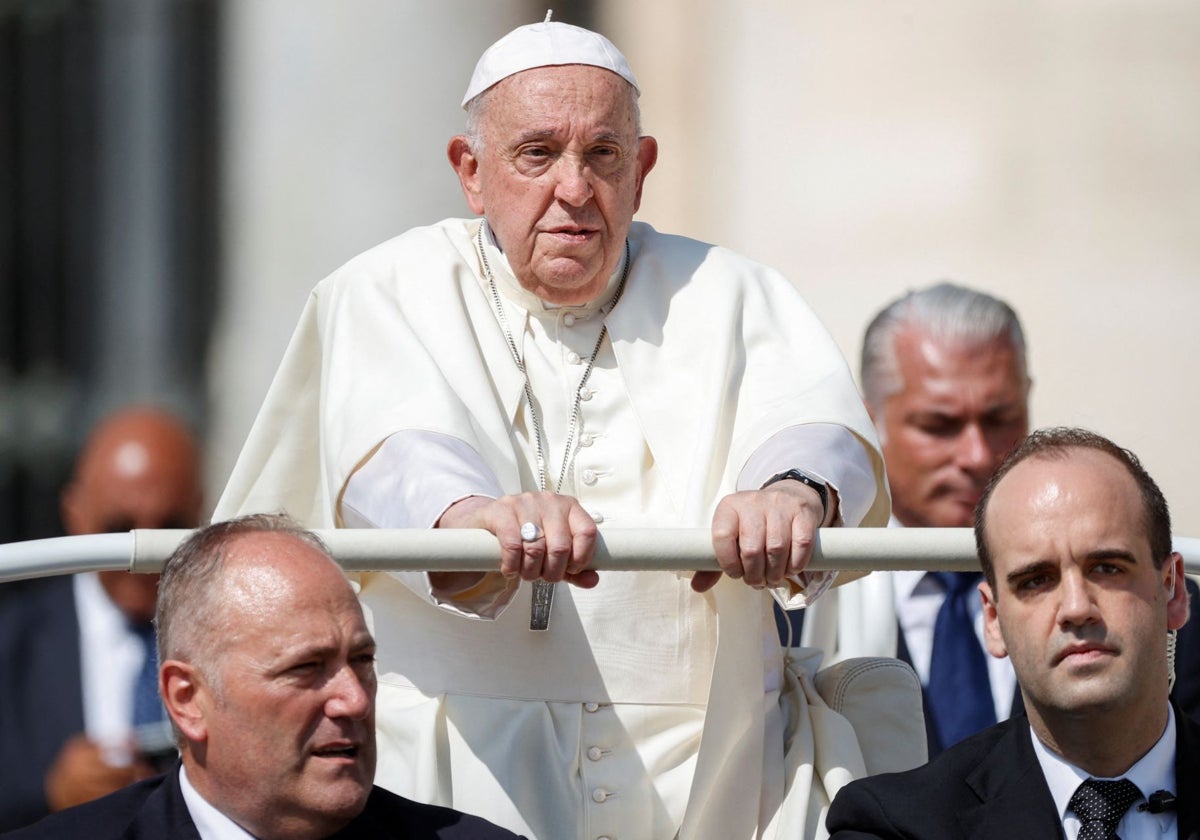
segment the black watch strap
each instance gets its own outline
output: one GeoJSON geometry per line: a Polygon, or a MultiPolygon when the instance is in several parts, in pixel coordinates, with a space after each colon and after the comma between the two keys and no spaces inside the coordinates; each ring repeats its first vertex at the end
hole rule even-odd
{"type": "Polygon", "coordinates": [[[763,484],[761,489],[765,488],[774,483],[785,480],[795,480],[815,490],[818,494],[821,500],[823,516],[822,521],[828,516],[829,498],[828,488],[825,482],[798,469],[793,468],[775,475],[770,478],[763,484]]]}

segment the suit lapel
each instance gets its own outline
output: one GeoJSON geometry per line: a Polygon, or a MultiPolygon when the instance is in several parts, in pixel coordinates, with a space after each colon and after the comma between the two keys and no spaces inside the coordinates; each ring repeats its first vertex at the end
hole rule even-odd
{"type": "Polygon", "coordinates": [[[80,628],[73,581],[69,576],[55,580],[50,597],[39,599],[35,659],[22,668],[30,693],[30,710],[56,710],[49,728],[34,727],[30,733],[33,738],[49,738],[50,742],[38,745],[50,756],[55,755],[66,739],[84,730],[84,722],[80,628]]]}
{"type": "Polygon", "coordinates": [[[179,778],[179,763],[147,798],[122,836],[122,840],[161,840],[166,837],[175,840],[202,840],[184,801],[179,778]]]}
{"type": "Polygon", "coordinates": [[[965,780],[980,799],[979,807],[964,809],[962,816],[965,836],[986,840],[1010,840],[1015,837],[1063,837],[1060,819],[1032,746],[1027,720],[1024,716],[1003,723],[1007,730],[965,780]]]}
{"type": "MultiPolygon", "coordinates": [[[[979,795],[981,802],[979,808],[963,812],[964,825],[970,828],[968,835],[979,840],[1005,840],[1014,837],[1045,837],[1048,825],[1056,826],[1056,837],[1062,837],[1060,815],[1056,813],[1051,796],[1032,746],[1026,717],[1022,716],[1008,721],[1008,731],[967,779],[968,785],[979,795]]],[[[1176,754],[1176,783],[1178,840],[1200,840],[1200,727],[1176,708],[1177,737],[1176,754]]]]}

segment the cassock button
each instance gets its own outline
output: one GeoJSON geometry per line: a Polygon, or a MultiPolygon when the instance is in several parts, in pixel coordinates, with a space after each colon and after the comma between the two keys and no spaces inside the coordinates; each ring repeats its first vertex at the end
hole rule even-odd
{"type": "Polygon", "coordinates": [[[591,796],[592,800],[597,803],[603,803],[609,796],[608,792],[601,788],[597,788],[592,791],[591,796]]]}
{"type": "Polygon", "coordinates": [[[578,354],[574,352],[570,352],[567,356],[567,360],[569,364],[573,365],[577,365],[581,363],[581,358],[578,354]]]}
{"type": "Polygon", "coordinates": [[[563,317],[563,322],[565,326],[569,327],[574,325],[576,321],[576,316],[571,313],[566,313],[563,317]]]}
{"type": "Polygon", "coordinates": [[[596,484],[598,477],[594,470],[586,469],[582,473],[582,479],[585,484],[589,486],[596,484]]]}
{"type": "Polygon", "coordinates": [[[604,522],[604,515],[599,512],[593,512],[591,515],[593,519],[596,524],[600,524],[604,522]]]}
{"type": "Polygon", "coordinates": [[[593,761],[599,761],[603,756],[603,750],[596,746],[592,746],[587,751],[587,757],[593,761]]]}
{"type": "Polygon", "coordinates": [[[594,392],[590,389],[586,388],[582,388],[579,393],[579,396],[582,401],[586,401],[590,400],[593,396],[594,392]]]}
{"type": "Polygon", "coordinates": [[[580,437],[579,444],[582,447],[588,447],[594,444],[594,436],[589,433],[585,433],[580,437]]]}
{"type": "Polygon", "coordinates": [[[584,708],[587,712],[592,713],[596,712],[599,708],[599,704],[594,702],[588,702],[584,704],[584,708]]]}

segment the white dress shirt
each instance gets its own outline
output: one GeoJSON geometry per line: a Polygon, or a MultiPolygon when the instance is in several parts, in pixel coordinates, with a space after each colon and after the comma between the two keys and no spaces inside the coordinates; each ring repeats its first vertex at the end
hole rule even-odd
{"type": "MultiPolygon", "coordinates": [[[[1120,777],[1131,780],[1142,793],[1142,798],[1130,807],[1115,830],[1123,840],[1161,840],[1165,837],[1175,838],[1177,831],[1177,817],[1173,810],[1155,814],[1138,808],[1147,804],[1147,796],[1161,790],[1176,792],[1175,779],[1176,728],[1173,708],[1168,707],[1168,720],[1165,730],[1151,750],[1120,777]]],[[[1062,824],[1066,840],[1077,840],[1081,823],[1074,813],[1068,811],[1068,803],[1080,784],[1091,776],[1085,771],[1073,765],[1047,748],[1031,730],[1029,734],[1062,824]]]]}
{"type": "Polygon", "coordinates": [[[181,766],[179,776],[182,794],[189,813],[202,840],[256,840],[252,835],[206,800],[192,785],[187,775],[185,768],[181,766]]]}
{"type": "Polygon", "coordinates": [[[81,573],[74,576],[74,594],[80,632],[81,679],[85,730],[88,737],[104,749],[106,761],[115,766],[126,766],[132,762],[130,743],[132,727],[133,687],[145,657],[145,650],[139,636],[130,630],[124,615],[108,596],[96,573],[81,573]]]}

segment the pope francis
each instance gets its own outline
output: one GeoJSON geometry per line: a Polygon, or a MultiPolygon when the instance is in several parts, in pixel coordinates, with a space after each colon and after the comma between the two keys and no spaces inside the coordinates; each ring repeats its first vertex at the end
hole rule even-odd
{"type": "Polygon", "coordinates": [[[360,594],[378,638],[378,783],[411,798],[456,807],[535,838],[742,838],[814,836],[837,780],[862,771],[853,731],[814,694],[805,663],[789,660],[777,642],[771,599],[799,607],[829,584],[828,576],[805,572],[818,526],[886,524],[889,502],[874,433],[842,357],[792,284],[777,272],[716,246],[664,234],[633,220],[658,145],[640,132],[639,87],[622,53],[596,33],[548,20],[514,30],[483,53],[466,92],[467,131],[449,142],[448,155],[475,219],[453,219],[410,231],[350,261],[315,288],[217,511],[217,517],[282,508],[312,527],[483,528],[497,536],[501,556],[495,573],[364,574],[360,594]],[[614,572],[599,575],[589,567],[598,527],[709,527],[722,573],[614,572]]]}

